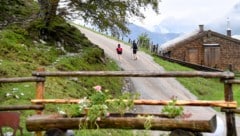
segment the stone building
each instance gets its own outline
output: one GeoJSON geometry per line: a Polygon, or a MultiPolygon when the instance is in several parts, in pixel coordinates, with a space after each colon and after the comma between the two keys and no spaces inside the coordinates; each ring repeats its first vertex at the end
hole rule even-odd
{"type": "Polygon", "coordinates": [[[229,69],[229,67],[236,71],[240,71],[240,40],[231,37],[231,29],[227,29],[227,34],[225,35],[209,30],[204,30],[204,26],[203,25],[199,25],[199,30],[193,32],[182,36],[165,43],[159,47],[159,54],[160,54],[166,57],[170,57],[174,59],[177,59],[188,62],[207,66],[224,70],[229,69]]]}

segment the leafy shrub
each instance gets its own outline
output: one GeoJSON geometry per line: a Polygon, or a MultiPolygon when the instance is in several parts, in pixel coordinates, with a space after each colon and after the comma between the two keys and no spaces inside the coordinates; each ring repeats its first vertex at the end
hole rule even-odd
{"type": "Polygon", "coordinates": [[[176,106],[177,98],[175,97],[173,97],[171,102],[170,102],[165,106],[163,107],[162,112],[163,113],[165,113],[168,117],[173,118],[174,118],[183,114],[183,107],[181,106],[176,106]]]}

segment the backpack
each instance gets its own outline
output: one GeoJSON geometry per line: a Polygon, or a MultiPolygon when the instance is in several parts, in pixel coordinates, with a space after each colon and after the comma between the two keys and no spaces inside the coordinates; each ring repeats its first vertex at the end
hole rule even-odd
{"type": "Polygon", "coordinates": [[[133,49],[136,49],[137,51],[138,48],[136,43],[134,41],[133,45],[133,49]]]}

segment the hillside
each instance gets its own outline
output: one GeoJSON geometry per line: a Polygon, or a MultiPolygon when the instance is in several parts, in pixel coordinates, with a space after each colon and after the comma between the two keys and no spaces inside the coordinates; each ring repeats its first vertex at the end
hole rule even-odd
{"type": "MultiPolygon", "coordinates": [[[[33,20],[29,17],[30,12],[34,7],[37,9],[36,5],[30,1],[27,3],[21,3],[19,4],[24,4],[17,8],[23,12],[17,11],[5,13],[10,18],[5,18],[1,15],[0,25],[1,23],[0,38],[0,78],[15,77],[28,77],[32,76],[32,72],[41,67],[45,68],[48,71],[69,71],[92,70],[120,70],[115,62],[105,56],[103,50],[92,43],[77,29],[68,24],[61,18],[55,18],[55,20],[51,26],[51,39],[46,40],[40,39],[38,33],[41,26],[41,21],[37,19],[33,20]],[[16,19],[11,23],[5,23],[7,19],[16,17],[15,12],[19,13],[16,19]],[[58,42],[59,38],[65,41],[64,43],[58,42]],[[34,6],[28,10],[24,8],[29,6],[34,6]]],[[[121,90],[123,83],[122,78],[53,78],[48,78],[46,83],[45,94],[45,98],[82,98],[92,94],[94,90],[93,87],[99,85],[109,90],[108,94],[117,95],[121,94],[121,90]]],[[[0,83],[0,105],[4,106],[11,105],[22,105],[31,104],[30,100],[35,98],[35,83],[15,83],[11,84],[5,83],[0,83]]],[[[44,108],[46,113],[64,111],[68,114],[75,114],[77,105],[73,106],[65,105],[48,105],[44,108]]],[[[25,129],[25,119],[30,115],[35,114],[35,111],[20,111],[21,115],[21,125],[24,129],[24,136],[33,135],[25,129]]],[[[2,132],[11,131],[9,128],[4,128],[2,132]]],[[[35,13],[31,12],[32,13],[31,17],[35,17],[35,13]]],[[[19,3],[9,3],[17,6],[19,3]]],[[[12,7],[5,6],[6,9],[11,9],[12,7]]]]}

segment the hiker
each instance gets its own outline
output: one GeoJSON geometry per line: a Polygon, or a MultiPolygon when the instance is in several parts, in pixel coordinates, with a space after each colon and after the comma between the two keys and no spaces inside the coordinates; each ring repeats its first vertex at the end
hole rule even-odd
{"type": "Polygon", "coordinates": [[[134,39],[132,44],[133,54],[133,59],[136,60],[137,60],[137,54],[136,56],[138,48],[138,47],[134,39]]]}
{"type": "Polygon", "coordinates": [[[118,44],[116,49],[119,61],[121,59],[122,51],[121,45],[119,44],[118,44]]]}

